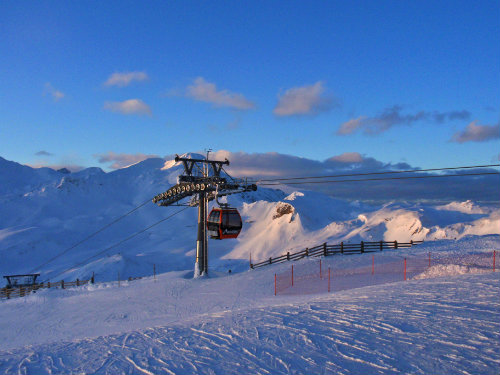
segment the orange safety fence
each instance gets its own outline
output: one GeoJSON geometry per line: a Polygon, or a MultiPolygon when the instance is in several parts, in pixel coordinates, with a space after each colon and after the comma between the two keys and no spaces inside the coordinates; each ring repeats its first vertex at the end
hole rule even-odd
{"type": "Polygon", "coordinates": [[[274,290],[276,295],[295,295],[321,293],[351,289],[366,286],[409,280],[442,276],[450,274],[494,272],[496,267],[496,251],[470,254],[454,254],[430,253],[408,256],[390,256],[366,254],[358,256],[357,265],[339,261],[333,257],[306,260],[292,265],[283,272],[275,274],[274,290]]]}

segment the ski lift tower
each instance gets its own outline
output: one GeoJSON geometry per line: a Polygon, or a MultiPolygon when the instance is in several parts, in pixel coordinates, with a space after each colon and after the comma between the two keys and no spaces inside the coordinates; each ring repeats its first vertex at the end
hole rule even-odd
{"type": "Polygon", "coordinates": [[[198,217],[196,250],[195,277],[208,275],[208,250],[206,225],[207,217],[208,202],[222,196],[247,192],[257,190],[257,186],[240,179],[234,179],[225,172],[226,177],[220,176],[224,165],[230,165],[228,160],[221,161],[202,159],[197,159],[180,157],[176,154],[175,162],[182,162],[184,167],[184,173],[178,177],[177,184],[173,186],[166,191],[155,196],[152,201],[159,206],[169,206],[177,203],[186,197],[192,197],[188,205],[193,207],[198,205],[198,217]]]}

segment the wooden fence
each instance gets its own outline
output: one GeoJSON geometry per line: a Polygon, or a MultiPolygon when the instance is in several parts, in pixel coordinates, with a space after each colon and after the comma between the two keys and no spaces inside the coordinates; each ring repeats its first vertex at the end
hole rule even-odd
{"type": "MultiPolygon", "coordinates": [[[[94,275],[88,280],[77,280],[70,282],[66,282],[62,280],[58,282],[47,282],[26,286],[18,287],[20,286],[13,287],[7,288],[9,287],[0,288],[0,299],[8,299],[18,297],[23,297],[28,295],[33,292],[35,292],[40,289],[49,288],[57,288],[66,289],[66,288],[82,286],[90,283],[94,285],[94,275]]],[[[144,277],[129,277],[123,281],[133,281],[142,279],[144,277]]],[[[118,279],[118,285],[120,285],[120,279],[118,279]]],[[[156,280],[156,273],[154,276],[156,280]]]]}
{"type": "Polygon", "coordinates": [[[423,242],[424,241],[412,241],[408,242],[388,241],[366,242],[362,241],[358,244],[342,243],[333,245],[329,245],[326,243],[294,253],[287,252],[287,253],[281,256],[273,258],[271,257],[267,260],[254,264],[250,263],[250,268],[254,269],[260,267],[292,260],[296,260],[311,256],[315,257],[322,256],[327,256],[337,254],[354,254],[381,251],[391,249],[408,248],[423,242]]]}
{"type": "Polygon", "coordinates": [[[0,299],[8,299],[18,297],[22,297],[27,295],[40,289],[49,288],[59,288],[63,289],[72,287],[85,285],[89,283],[93,283],[93,279],[85,280],[81,280],[77,279],[77,280],[70,282],[65,282],[64,280],[57,282],[48,282],[31,285],[27,286],[5,287],[0,289],[0,299]]]}

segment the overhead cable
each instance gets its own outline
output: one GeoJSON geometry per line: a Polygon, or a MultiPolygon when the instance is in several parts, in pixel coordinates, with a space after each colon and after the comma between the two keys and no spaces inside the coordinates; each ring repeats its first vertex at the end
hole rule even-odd
{"type": "Polygon", "coordinates": [[[257,183],[262,186],[281,185],[285,184],[288,185],[313,184],[337,183],[348,182],[378,181],[391,180],[419,179],[432,178],[462,177],[467,176],[497,175],[500,175],[500,172],[485,172],[481,173],[456,174],[442,175],[415,176],[395,177],[379,178],[357,179],[338,180],[316,181],[290,182],[282,183],[277,182],[263,183],[257,183]]]}
{"type": "Polygon", "coordinates": [[[407,170],[397,171],[372,172],[366,173],[346,174],[330,175],[320,176],[298,177],[279,178],[271,179],[261,179],[257,180],[257,183],[263,182],[280,181],[298,180],[311,179],[336,178],[339,177],[352,177],[359,176],[378,175],[393,174],[410,173],[415,173],[424,172],[439,171],[454,170],[465,169],[482,168],[499,167],[500,164],[491,164],[489,165],[463,166],[459,167],[436,168],[426,169],[407,170]]]}
{"type": "Polygon", "coordinates": [[[178,211],[141,230],[114,244],[76,264],[69,268],[52,276],[46,280],[44,282],[54,278],[63,274],[75,268],[87,264],[91,260],[96,257],[114,248],[144,232],[163,222],[184,211],[190,207],[188,206],[178,211]]]}
{"type": "Polygon", "coordinates": [[[149,198],[148,200],[133,209],[121,216],[106,225],[95,232],[89,235],[83,239],[68,248],[57,254],[53,257],[41,264],[31,270],[30,273],[33,273],[38,270],[42,267],[50,263],[59,257],[65,254],[76,247],[92,238],[93,237],[124,218],[129,215],[141,208],[151,201],[149,198]]]}

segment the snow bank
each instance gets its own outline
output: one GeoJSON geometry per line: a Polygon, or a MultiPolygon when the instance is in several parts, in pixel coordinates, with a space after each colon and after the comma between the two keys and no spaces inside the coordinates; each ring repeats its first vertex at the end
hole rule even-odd
{"type": "MultiPolygon", "coordinates": [[[[51,374],[56,373],[91,373],[114,374],[126,373],[163,374],[239,374],[243,373],[272,374],[342,373],[347,374],[406,374],[497,373],[500,356],[500,323],[498,316],[500,309],[499,273],[484,275],[468,275],[446,279],[422,280],[346,291],[303,300],[292,297],[274,297],[267,306],[249,306],[243,309],[234,309],[231,304],[238,303],[238,296],[226,297],[226,308],[195,316],[184,316],[176,321],[144,329],[135,329],[124,333],[24,347],[0,352],[0,374],[21,373],[51,374]]],[[[106,311],[108,319],[128,323],[135,317],[120,311],[119,304],[115,302],[115,308],[106,311]]],[[[189,299],[190,310],[196,310],[200,304],[210,304],[213,298],[229,290],[227,286],[214,295],[210,287],[199,304],[189,299]]],[[[139,297],[123,287],[121,302],[139,297]]],[[[174,297],[167,294],[164,299],[174,297]]],[[[220,282],[218,288],[225,284],[220,282]]]]}
{"type": "Polygon", "coordinates": [[[492,271],[484,268],[474,267],[459,265],[437,265],[429,267],[429,269],[420,274],[413,277],[412,279],[416,280],[440,277],[462,275],[471,273],[475,274],[482,273],[491,273],[492,271]]]}

